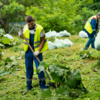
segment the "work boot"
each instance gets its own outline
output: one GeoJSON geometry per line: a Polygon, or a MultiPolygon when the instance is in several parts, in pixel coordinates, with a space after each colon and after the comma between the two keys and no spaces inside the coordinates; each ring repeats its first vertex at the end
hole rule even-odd
{"type": "Polygon", "coordinates": [[[88,48],[89,47],[85,47],[84,50],[87,50],[88,48]]]}
{"type": "Polygon", "coordinates": [[[24,93],[24,95],[27,94],[27,93],[29,90],[30,89],[26,89],[24,93]]]}
{"type": "Polygon", "coordinates": [[[24,95],[27,94],[28,90],[29,92],[33,87],[30,89],[26,89],[24,93],[24,95]]]}
{"type": "Polygon", "coordinates": [[[47,86],[45,80],[41,80],[40,82],[39,80],[40,87],[41,89],[45,89],[49,87],[47,86]]]}

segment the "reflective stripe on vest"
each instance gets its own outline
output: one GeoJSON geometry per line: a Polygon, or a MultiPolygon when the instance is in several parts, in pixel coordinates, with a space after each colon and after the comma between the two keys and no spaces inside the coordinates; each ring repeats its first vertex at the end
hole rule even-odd
{"type": "MultiPolygon", "coordinates": [[[[41,43],[40,36],[41,31],[43,30],[42,26],[41,26],[37,24],[35,25],[37,26],[36,29],[34,36],[34,45],[33,43],[35,51],[37,51],[38,50],[41,43]]],[[[25,37],[28,41],[29,44],[30,35],[29,28],[28,30],[28,25],[25,25],[24,31],[24,35],[25,37]]],[[[47,41],[45,41],[45,42],[40,52],[41,53],[47,50],[48,49],[48,45],[47,41]]],[[[28,50],[28,46],[25,40],[24,41],[24,51],[27,51],[28,50]]],[[[46,36],[45,39],[46,40],[46,36]]]]}
{"type": "Polygon", "coordinates": [[[92,29],[91,23],[90,25],[92,19],[95,18],[96,18],[96,22],[97,21],[97,17],[95,16],[91,16],[93,17],[90,17],[86,23],[84,28],[88,31],[88,33],[92,34],[95,29],[92,29]]]}

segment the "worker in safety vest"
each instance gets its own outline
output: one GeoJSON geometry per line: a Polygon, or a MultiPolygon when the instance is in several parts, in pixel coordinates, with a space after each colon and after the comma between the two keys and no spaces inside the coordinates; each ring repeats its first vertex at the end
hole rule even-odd
{"type": "Polygon", "coordinates": [[[85,25],[84,30],[88,35],[89,40],[88,41],[86,44],[84,49],[85,49],[86,51],[91,43],[91,46],[94,50],[95,48],[94,44],[95,38],[95,36],[97,33],[98,26],[99,24],[98,25],[99,21],[98,19],[100,19],[100,13],[99,13],[95,16],[93,16],[89,18],[85,25]]]}
{"type": "MultiPolygon", "coordinates": [[[[26,19],[26,23],[28,23],[24,26],[23,30],[23,34],[24,36],[28,41],[31,46],[35,52],[34,51],[34,56],[31,50],[28,46],[25,40],[24,39],[24,44],[25,58],[26,74],[27,81],[26,79],[27,86],[27,90],[24,92],[26,93],[30,90],[32,89],[32,84],[33,70],[34,72],[33,67],[33,59],[34,61],[36,66],[36,70],[38,68],[39,64],[38,60],[36,59],[36,55],[40,60],[41,61],[43,60],[43,56],[42,53],[48,49],[48,45],[46,39],[44,31],[42,26],[38,24],[36,24],[34,18],[31,16],[27,16],[26,19]]],[[[40,87],[42,89],[47,88],[44,74],[44,71],[41,71],[38,75],[40,87]]],[[[22,34],[19,30],[18,35],[21,37],[22,34]]]]}

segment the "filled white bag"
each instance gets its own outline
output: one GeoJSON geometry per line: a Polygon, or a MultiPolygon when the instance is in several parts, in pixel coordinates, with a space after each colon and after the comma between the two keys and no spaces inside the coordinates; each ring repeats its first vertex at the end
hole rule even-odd
{"type": "Polygon", "coordinates": [[[64,40],[55,38],[55,41],[53,42],[57,47],[58,48],[64,47],[68,47],[74,44],[68,39],[66,39],[64,40]]]}
{"type": "Polygon", "coordinates": [[[60,32],[59,33],[60,36],[58,37],[70,37],[72,35],[70,33],[65,30],[60,32]]]}
{"type": "Polygon", "coordinates": [[[10,34],[7,34],[3,35],[3,36],[8,38],[12,40],[13,38],[14,40],[13,36],[10,35],[10,34]]]}
{"type": "Polygon", "coordinates": [[[100,28],[99,31],[96,37],[95,41],[94,45],[95,43],[95,49],[96,49],[100,51],[100,28]]]}
{"type": "Polygon", "coordinates": [[[51,37],[59,37],[59,34],[55,31],[51,31],[50,29],[50,31],[46,33],[46,37],[48,38],[51,37]]]}
{"type": "Polygon", "coordinates": [[[62,40],[60,40],[56,38],[55,37],[55,41],[53,42],[55,46],[56,44],[57,48],[59,48],[64,47],[62,45],[62,43],[63,45],[62,40]]]}
{"type": "Polygon", "coordinates": [[[86,32],[84,31],[80,31],[79,33],[79,37],[82,38],[87,38],[88,36],[86,32]]]}
{"type": "Polygon", "coordinates": [[[66,39],[62,41],[63,45],[63,47],[69,47],[73,45],[73,41],[72,43],[69,39],[66,39]]]}
{"type": "Polygon", "coordinates": [[[55,44],[50,41],[48,41],[48,45],[49,49],[56,49],[57,47],[55,44]]]}
{"type": "Polygon", "coordinates": [[[48,38],[53,37],[70,37],[72,35],[70,33],[65,30],[63,31],[58,32],[54,31],[51,31],[50,29],[50,31],[46,33],[46,37],[48,38]]]}

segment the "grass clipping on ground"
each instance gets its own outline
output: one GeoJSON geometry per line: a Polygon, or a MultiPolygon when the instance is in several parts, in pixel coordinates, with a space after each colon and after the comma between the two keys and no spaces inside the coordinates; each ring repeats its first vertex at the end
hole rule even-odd
{"type": "MultiPolygon", "coordinates": [[[[50,88],[51,90],[45,90],[45,91],[41,93],[41,91],[39,85],[37,85],[39,82],[38,78],[36,81],[34,78],[37,78],[37,74],[33,75],[33,79],[32,84],[34,88],[26,95],[23,95],[23,93],[26,88],[26,76],[25,61],[24,57],[21,58],[23,59],[17,60],[20,66],[19,69],[21,70],[13,70],[14,73],[20,77],[15,77],[14,75],[10,74],[8,74],[5,76],[0,77],[0,98],[3,100],[13,99],[18,100],[32,100],[30,99],[34,98],[34,100],[40,100],[42,94],[43,95],[45,96],[45,92],[47,91],[47,93],[51,94],[50,98],[49,96],[45,99],[49,99],[56,100],[61,99],[65,97],[66,99],[71,100],[73,99],[78,100],[88,99],[95,100],[99,100],[100,92],[100,81],[99,74],[100,76],[99,70],[100,72],[99,59],[99,52],[90,48],[89,49],[85,51],[80,48],[84,48],[85,45],[88,39],[86,38],[80,38],[77,36],[73,35],[70,37],[68,37],[74,44],[73,46],[64,48],[55,49],[51,50],[47,50],[47,51],[43,53],[43,58],[45,63],[49,65],[54,65],[56,64],[68,67],[71,69],[75,69],[79,71],[81,75],[82,81],[84,85],[87,89],[89,91],[88,94],[81,94],[77,99],[77,94],[75,98],[73,95],[75,95],[73,90],[72,89],[73,93],[72,96],[69,97],[68,95],[59,95],[60,91],[64,91],[64,87],[59,87],[61,88],[57,89],[50,88]],[[56,92],[59,94],[52,94],[56,92]],[[93,69],[93,68],[96,70],[95,72],[93,69]],[[52,90],[52,92],[50,91],[52,90]]],[[[20,44],[16,46],[4,49],[3,51],[4,53],[3,59],[8,58],[6,57],[11,57],[15,56],[15,58],[16,58],[22,55],[23,57],[22,51],[23,53],[23,42],[19,37],[18,42],[20,39],[20,44]],[[18,52],[17,50],[18,47],[18,52]],[[12,49],[14,50],[11,50],[12,49]]],[[[4,68],[5,67],[0,67],[1,72],[4,68]]],[[[61,39],[65,39],[66,37],[61,37],[63,38],[58,38],[61,39]]],[[[46,81],[49,81],[46,75],[46,81]]],[[[69,92],[67,91],[64,93],[68,94],[69,92]]],[[[78,94],[80,91],[76,90],[78,94]]],[[[34,65],[34,70],[35,68],[35,63],[34,65]]],[[[54,40],[53,38],[50,39],[54,40]]]]}

